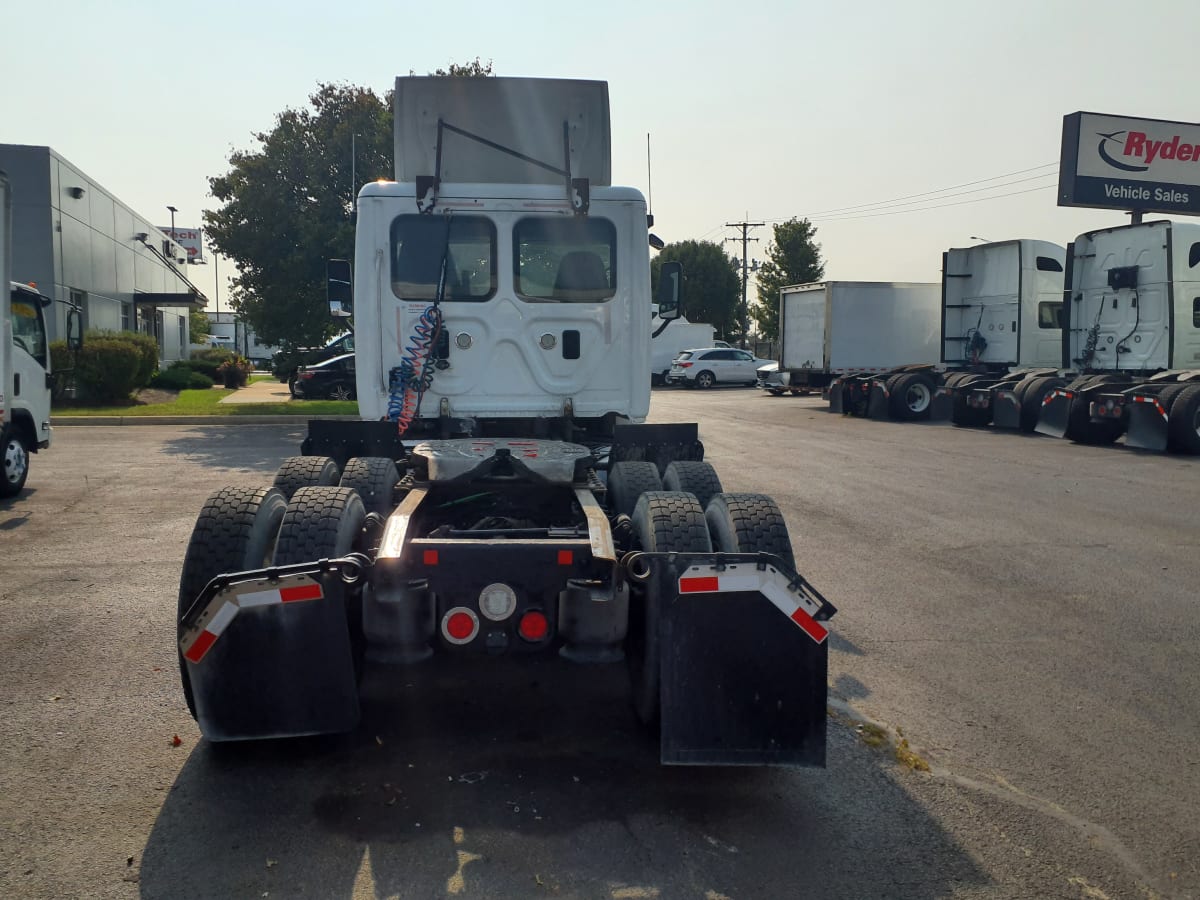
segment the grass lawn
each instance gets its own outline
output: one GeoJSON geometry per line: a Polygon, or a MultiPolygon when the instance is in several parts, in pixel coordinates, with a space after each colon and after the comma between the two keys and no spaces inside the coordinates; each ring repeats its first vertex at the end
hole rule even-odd
{"type": "Polygon", "coordinates": [[[206,390],[184,390],[179,392],[157,391],[149,395],[150,403],[145,399],[124,405],[101,407],[84,407],[57,403],[54,408],[54,416],[86,417],[107,416],[251,416],[274,415],[306,418],[327,415],[358,415],[357,402],[321,400],[306,401],[296,400],[274,403],[221,404],[220,400],[234,391],[214,388],[206,390]]]}

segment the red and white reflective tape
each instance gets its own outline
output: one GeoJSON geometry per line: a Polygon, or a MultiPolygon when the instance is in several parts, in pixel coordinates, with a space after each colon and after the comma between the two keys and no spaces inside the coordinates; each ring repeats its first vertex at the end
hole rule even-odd
{"type": "Polygon", "coordinates": [[[1140,395],[1134,394],[1131,398],[1133,403],[1140,403],[1153,405],[1158,413],[1165,419],[1168,419],[1167,411],[1158,400],[1157,396],[1149,395],[1140,395]]]}
{"type": "Polygon", "coordinates": [[[1060,397],[1069,400],[1073,399],[1074,395],[1074,392],[1063,389],[1053,389],[1047,394],[1043,400],[1043,406],[1047,405],[1054,399],[1060,397]]]}
{"type": "Polygon", "coordinates": [[[286,576],[274,582],[263,580],[243,582],[217,594],[193,624],[187,628],[179,640],[179,646],[184,658],[193,663],[199,663],[240,610],[273,605],[320,599],[324,597],[322,585],[306,575],[286,576]]]}
{"type": "Polygon", "coordinates": [[[714,566],[699,565],[691,566],[679,580],[679,594],[742,592],[758,592],[764,596],[818,644],[823,643],[830,632],[815,617],[822,607],[817,601],[789,588],[789,579],[774,567],[759,568],[756,564],[733,564],[719,570],[714,566]]]}

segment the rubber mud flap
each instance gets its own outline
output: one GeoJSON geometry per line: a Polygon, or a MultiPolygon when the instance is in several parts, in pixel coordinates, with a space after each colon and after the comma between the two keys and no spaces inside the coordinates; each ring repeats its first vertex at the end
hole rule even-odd
{"type": "MultiPolygon", "coordinates": [[[[661,628],[661,763],[672,765],[769,765],[823,767],[826,760],[828,641],[818,643],[792,624],[768,599],[758,592],[683,594],[672,592],[663,597],[661,628]]],[[[672,572],[655,573],[665,582],[678,583],[672,572]]]]}
{"type": "Polygon", "coordinates": [[[1035,432],[1057,438],[1063,438],[1066,434],[1074,392],[1061,387],[1051,391],[1043,400],[1035,432]]]}
{"type": "Polygon", "coordinates": [[[830,412],[840,414],[844,413],[844,398],[843,394],[844,384],[841,379],[836,379],[827,389],[829,394],[830,412]]]}
{"type": "Polygon", "coordinates": [[[887,420],[891,418],[889,411],[890,396],[883,382],[873,378],[870,382],[870,389],[867,410],[867,419],[887,420]]]}
{"type": "Polygon", "coordinates": [[[1127,447],[1163,452],[1167,450],[1169,431],[1167,415],[1162,411],[1161,405],[1156,397],[1149,397],[1150,402],[1132,402],[1132,398],[1128,398],[1128,426],[1124,441],[1127,447]]]}
{"type": "Polygon", "coordinates": [[[1014,390],[1008,389],[998,389],[993,392],[993,425],[999,428],[1018,429],[1020,425],[1021,402],[1014,390]]]}
{"type": "MultiPolygon", "coordinates": [[[[238,610],[198,662],[187,661],[201,731],[207,740],[218,742],[348,732],[358,725],[360,711],[353,655],[345,608],[345,585],[336,573],[312,576],[321,582],[323,595],[318,599],[257,605],[238,610]]],[[[270,591],[272,584],[264,578],[255,588],[270,591]]],[[[229,602],[219,593],[212,603],[229,602]]]]}
{"type": "Polygon", "coordinates": [[[953,406],[953,389],[940,384],[935,390],[930,408],[930,421],[948,421],[951,417],[953,406]]]}

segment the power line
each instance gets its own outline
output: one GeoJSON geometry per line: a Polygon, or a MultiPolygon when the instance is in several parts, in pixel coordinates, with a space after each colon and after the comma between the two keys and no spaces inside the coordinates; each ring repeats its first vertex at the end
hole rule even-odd
{"type": "MultiPolygon", "coordinates": [[[[747,294],[748,276],[747,246],[749,241],[758,241],[758,238],[747,237],[751,228],[761,227],[766,223],[760,222],[748,222],[744,221],[737,223],[726,223],[725,227],[740,228],[742,232],[740,240],[742,245],[742,294],[740,308],[740,314],[742,334],[742,344],[744,348],[749,334],[749,324],[747,294]]],[[[737,238],[726,238],[725,241],[737,241],[737,238]]]]}
{"type": "Polygon", "coordinates": [[[821,221],[841,221],[880,217],[920,212],[955,206],[984,202],[1038,191],[1056,188],[1056,185],[1052,184],[987,197],[983,197],[929,206],[888,211],[872,211],[854,215],[843,215],[824,217],[814,217],[821,221]]]}
{"type": "MultiPolygon", "coordinates": [[[[848,208],[843,212],[851,212],[860,211],[864,213],[870,213],[884,210],[916,205],[995,190],[1042,179],[1056,177],[1056,173],[1046,173],[1004,182],[970,190],[944,194],[937,197],[929,197],[919,200],[909,200],[883,204],[859,210],[855,208],[848,208]]],[[[807,217],[830,215],[840,215],[841,213],[832,212],[825,214],[819,213],[811,214],[807,217]]]]}
{"type": "MultiPolygon", "coordinates": [[[[938,189],[873,202],[812,212],[806,217],[831,215],[900,203],[902,201],[923,197],[934,199],[931,195],[944,193],[953,190],[999,180],[1058,165],[1058,162],[1054,162],[964,183],[953,185],[938,189]]],[[[963,193],[970,193],[986,190],[1007,185],[991,185],[987,187],[963,193]]],[[[785,221],[788,219],[768,219],[769,222],[785,221]]],[[[1054,173],[1045,173],[1032,178],[1045,177],[1054,173]]]]}

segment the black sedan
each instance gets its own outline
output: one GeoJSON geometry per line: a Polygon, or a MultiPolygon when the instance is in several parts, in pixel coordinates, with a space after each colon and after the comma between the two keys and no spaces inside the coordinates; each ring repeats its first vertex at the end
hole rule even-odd
{"type": "Polygon", "coordinates": [[[310,366],[302,366],[298,368],[294,387],[294,394],[297,399],[315,399],[356,400],[355,355],[351,353],[335,357],[310,366]]]}

